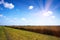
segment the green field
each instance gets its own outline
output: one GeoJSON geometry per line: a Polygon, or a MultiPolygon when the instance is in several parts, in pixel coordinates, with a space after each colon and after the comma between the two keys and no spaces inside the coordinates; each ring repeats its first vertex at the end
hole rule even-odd
{"type": "Polygon", "coordinates": [[[3,27],[0,27],[0,40],[7,40],[6,37],[3,27]]]}
{"type": "Polygon", "coordinates": [[[53,36],[52,36],[41,34],[36,33],[23,30],[14,29],[12,28],[4,27],[0,27],[0,40],[60,40],[60,38],[53,36]]]}

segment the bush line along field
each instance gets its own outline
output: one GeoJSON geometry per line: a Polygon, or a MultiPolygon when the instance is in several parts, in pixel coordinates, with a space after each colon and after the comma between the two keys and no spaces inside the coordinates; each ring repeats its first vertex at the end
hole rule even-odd
{"type": "Polygon", "coordinates": [[[0,35],[0,40],[60,40],[60,38],[58,37],[47,35],[36,33],[23,30],[16,29],[7,27],[0,27],[0,33],[1,37],[0,35]]]}
{"type": "Polygon", "coordinates": [[[60,37],[60,26],[8,26],[6,27],[11,27],[16,29],[20,29],[28,31],[30,31],[42,34],[51,35],[53,36],[60,37]]]}

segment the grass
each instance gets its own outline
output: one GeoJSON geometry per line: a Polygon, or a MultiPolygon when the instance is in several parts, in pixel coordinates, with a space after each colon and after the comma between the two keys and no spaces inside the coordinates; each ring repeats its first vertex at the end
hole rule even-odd
{"type": "Polygon", "coordinates": [[[4,28],[0,27],[0,35],[1,35],[0,40],[2,39],[2,40],[5,40],[6,38],[5,36],[7,35],[7,37],[9,40],[60,40],[60,38],[54,36],[49,36],[50,35],[38,34],[39,33],[29,32],[29,31],[25,31],[25,30],[18,30],[18,29],[13,29],[13,28],[4,27],[4,28]],[[3,29],[7,33],[4,35],[3,29]],[[2,32],[3,32],[3,33],[2,32]],[[2,38],[3,38],[3,39],[2,38]]]}
{"type": "Polygon", "coordinates": [[[5,27],[5,30],[6,28],[8,35],[9,33],[9,38],[10,36],[11,40],[60,40],[60,38],[59,38],[52,36],[45,35],[32,32],[28,32],[28,31],[21,30],[10,28],[5,27]]]}
{"type": "Polygon", "coordinates": [[[3,27],[0,27],[0,40],[6,40],[6,36],[4,32],[3,27]]]}

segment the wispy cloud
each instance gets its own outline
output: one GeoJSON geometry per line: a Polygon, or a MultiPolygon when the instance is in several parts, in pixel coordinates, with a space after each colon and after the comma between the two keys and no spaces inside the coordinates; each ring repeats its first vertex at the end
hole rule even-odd
{"type": "Polygon", "coordinates": [[[1,4],[3,4],[5,8],[13,9],[14,7],[14,5],[12,3],[4,2],[4,0],[1,0],[0,3],[1,4]]]}
{"type": "Polygon", "coordinates": [[[2,14],[0,14],[0,17],[4,18],[8,18],[2,14]]]}
{"type": "Polygon", "coordinates": [[[22,21],[26,21],[28,19],[25,18],[21,18],[22,21]]]}
{"type": "Polygon", "coordinates": [[[0,17],[3,17],[2,13],[1,15],[0,13],[0,17]]]}
{"type": "Polygon", "coordinates": [[[0,0],[0,4],[3,4],[4,2],[4,0],[0,0]]]}
{"type": "Polygon", "coordinates": [[[53,18],[55,18],[55,16],[50,16],[53,18]]]}

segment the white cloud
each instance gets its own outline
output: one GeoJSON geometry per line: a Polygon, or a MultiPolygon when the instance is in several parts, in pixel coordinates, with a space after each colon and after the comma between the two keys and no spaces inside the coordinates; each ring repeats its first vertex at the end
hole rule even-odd
{"type": "Polygon", "coordinates": [[[5,8],[13,9],[14,7],[14,5],[12,3],[4,2],[4,0],[1,0],[0,3],[1,4],[3,4],[5,8]]]}
{"type": "Polygon", "coordinates": [[[47,13],[52,14],[53,12],[52,11],[48,11],[47,13]]]}
{"type": "Polygon", "coordinates": [[[48,12],[44,12],[43,15],[45,17],[49,17],[47,18],[51,17],[49,18],[55,18],[55,16],[54,16],[52,11],[46,11],[48,12]]]}
{"type": "Polygon", "coordinates": [[[13,9],[14,7],[15,6],[11,3],[4,3],[4,7],[6,8],[13,9]]]}
{"type": "Polygon", "coordinates": [[[29,6],[29,9],[33,9],[34,7],[33,6],[29,6]]]}
{"type": "Polygon", "coordinates": [[[53,12],[51,11],[46,11],[48,12],[43,12],[43,16],[51,16],[53,12]]]}

